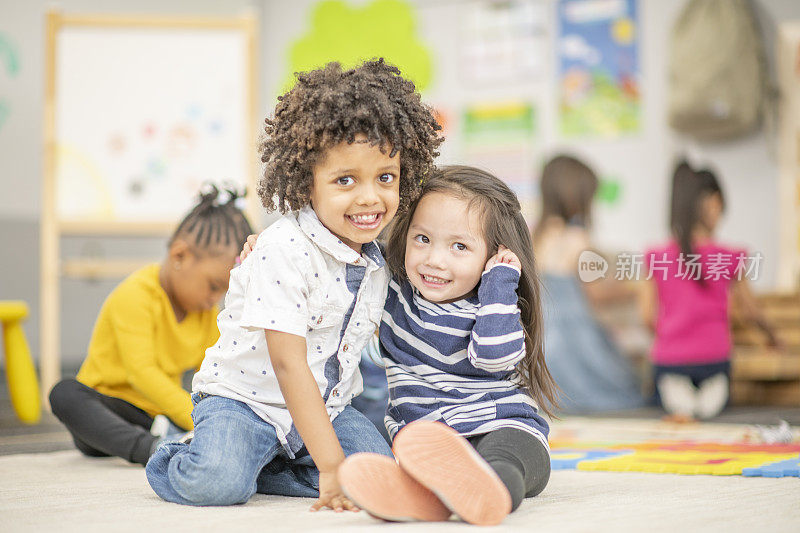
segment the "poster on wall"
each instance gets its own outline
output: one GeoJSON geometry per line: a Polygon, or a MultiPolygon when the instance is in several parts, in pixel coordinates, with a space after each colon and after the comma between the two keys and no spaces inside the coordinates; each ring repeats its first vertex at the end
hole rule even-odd
{"type": "Polygon", "coordinates": [[[558,20],[559,32],[557,40],[559,100],[559,131],[563,137],[589,137],[612,138],[638,132],[641,124],[640,78],[638,60],[638,29],[636,0],[561,0],[558,4],[558,20]]]}
{"type": "Polygon", "coordinates": [[[460,34],[460,70],[465,81],[495,83],[541,78],[545,71],[548,51],[547,34],[547,4],[541,0],[513,0],[497,2],[486,0],[465,5],[462,14],[460,34]]]}
{"type": "Polygon", "coordinates": [[[536,184],[534,180],[536,165],[534,145],[537,119],[534,104],[525,101],[501,101],[470,104],[463,110],[460,129],[462,142],[460,162],[489,171],[507,183],[518,196],[526,221],[531,225],[536,214],[536,184]]]}

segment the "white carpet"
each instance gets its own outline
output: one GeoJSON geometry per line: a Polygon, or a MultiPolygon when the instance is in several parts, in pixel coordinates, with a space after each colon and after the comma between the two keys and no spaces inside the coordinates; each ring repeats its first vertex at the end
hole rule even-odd
{"type": "MultiPolygon", "coordinates": [[[[194,508],[165,503],[149,489],[142,467],[128,465],[120,459],[88,459],[73,451],[0,457],[0,531],[133,531],[247,531],[463,531],[473,527],[455,521],[439,524],[387,524],[373,519],[365,513],[307,512],[313,500],[257,495],[246,505],[224,508],[194,508]]],[[[544,494],[528,500],[500,526],[492,530],[507,531],[566,532],[755,531],[795,533],[800,530],[800,478],[769,479],[755,478],[563,471],[555,471],[544,494]]]]}

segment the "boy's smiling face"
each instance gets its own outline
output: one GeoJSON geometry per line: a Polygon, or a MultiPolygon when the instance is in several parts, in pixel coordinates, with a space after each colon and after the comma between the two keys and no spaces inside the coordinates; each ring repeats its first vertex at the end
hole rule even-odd
{"type": "Polygon", "coordinates": [[[400,154],[389,157],[389,150],[385,153],[381,152],[379,146],[370,145],[364,135],[359,135],[351,145],[344,141],[328,149],[313,168],[313,183],[310,194],[311,205],[321,223],[348,246],[360,254],[362,245],[374,240],[395,215],[399,204],[400,154]]]}

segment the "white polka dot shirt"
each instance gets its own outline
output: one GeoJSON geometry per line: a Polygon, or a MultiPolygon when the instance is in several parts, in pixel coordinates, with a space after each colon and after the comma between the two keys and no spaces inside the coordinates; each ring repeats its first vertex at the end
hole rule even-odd
{"type": "Polygon", "coordinates": [[[281,442],[292,458],[303,445],[287,409],[271,364],[264,333],[268,329],[306,337],[307,360],[332,421],[364,387],[359,370],[360,353],[380,323],[389,277],[380,250],[374,242],[363,245],[361,255],[343,243],[320,223],[313,209],[308,206],[298,212],[285,215],[260,234],[254,249],[241,265],[232,270],[224,309],[218,316],[220,340],[207,350],[202,366],[193,381],[193,391],[226,397],[246,403],[260,417],[274,426],[281,442]]]}

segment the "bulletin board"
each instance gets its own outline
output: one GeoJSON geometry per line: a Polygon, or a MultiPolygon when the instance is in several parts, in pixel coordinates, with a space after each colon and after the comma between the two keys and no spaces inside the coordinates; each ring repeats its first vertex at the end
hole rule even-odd
{"type": "MultiPolygon", "coordinates": [[[[256,48],[256,18],[251,15],[233,18],[131,17],[48,13],[46,21],[45,144],[42,209],[41,267],[42,321],[41,372],[44,392],[59,378],[59,278],[63,275],[80,275],[81,268],[60,258],[59,239],[67,235],[168,235],[193,204],[205,183],[248,190],[246,210],[253,221],[258,214],[255,186],[257,132],[255,112],[256,48]]],[[[131,269],[117,260],[88,266],[91,272],[115,276],[131,269]]]]}

